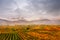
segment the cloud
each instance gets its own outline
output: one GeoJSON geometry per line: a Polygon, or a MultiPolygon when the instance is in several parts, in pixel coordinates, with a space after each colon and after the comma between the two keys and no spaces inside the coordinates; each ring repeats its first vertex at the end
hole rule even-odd
{"type": "Polygon", "coordinates": [[[60,0],[31,0],[30,3],[30,7],[28,8],[30,8],[36,11],[36,12],[41,10],[42,11],[48,12],[46,13],[50,15],[56,16],[60,15],[60,0]]]}
{"type": "Polygon", "coordinates": [[[12,15],[13,13],[10,12],[14,9],[15,9],[15,7],[14,0],[0,0],[0,16],[3,17],[8,17],[12,15]]]}
{"type": "Polygon", "coordinates": [[[0,16],[3,17],[16,17],[20,16],[21,17],[35,19],[33,18],[53,18],[59,16],[60,16],[60,0],[0,0],[0,16]],[[49,16],[50,17],[48,17],[48,16],[49,16]]]}

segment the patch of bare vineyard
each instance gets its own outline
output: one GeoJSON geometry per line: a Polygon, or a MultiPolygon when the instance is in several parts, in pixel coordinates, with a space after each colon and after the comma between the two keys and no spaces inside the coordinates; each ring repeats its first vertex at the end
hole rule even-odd
{"type": "Polygon", "coordinates": [[[0,40],[60,40],[60,25],[19,25],[11,26],[7,25],[9,26],[0,26],[0,40]]]}

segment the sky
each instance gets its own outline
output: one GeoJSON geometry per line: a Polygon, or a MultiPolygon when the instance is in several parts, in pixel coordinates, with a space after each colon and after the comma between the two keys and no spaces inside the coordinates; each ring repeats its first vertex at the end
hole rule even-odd
{"type": "Polygon", "coordinates": [[[53,19],[56,18],[54,19],[60,18],[60,0],[0,0],[0,17],[5,18],[21,18],[22,17],[28,20],[42,19],[47,19],[45,18],[49,19],[53,19]]]}

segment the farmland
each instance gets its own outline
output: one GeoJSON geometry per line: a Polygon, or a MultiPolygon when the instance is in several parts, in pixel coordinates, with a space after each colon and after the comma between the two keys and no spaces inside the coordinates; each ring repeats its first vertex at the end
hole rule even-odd
{"type": "Polygon", "coordinates": [[[0,28],[0,40],[60,40],[60,25],[16,25],[12,26],[6,25],[1,25],[0,28]]]}

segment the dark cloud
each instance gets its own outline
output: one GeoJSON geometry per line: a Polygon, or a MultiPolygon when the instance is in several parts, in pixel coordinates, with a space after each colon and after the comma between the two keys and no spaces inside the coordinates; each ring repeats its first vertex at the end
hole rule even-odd
{"type": "Polygon", "coordinates": [[[14,0],[0,0],[0,9],[1,7],[6,8],[11,8],[12,4],[13,6],[14,0]]]}
{"type": "Polygon", "coordinates": [[[14,7],[12,6],[16,6],[14,4],[14,0],[0,0],[0,16],[4,17],[2,16],[6,17],[7,16],[8,18],[8,15],[10,12],[14,7]]]}
{"type": "Polygon", "coordinates": [[[49,14],[54,15],[56,16],[60,14],[59,10],[60,12],[60,0],[30,0],[30,7],[29,8],[34,10],[37,11],[41,10],[45,11],[49,14]]]}

